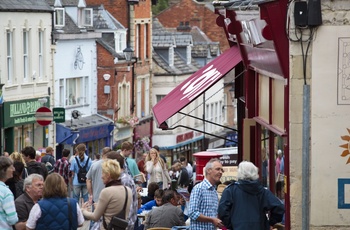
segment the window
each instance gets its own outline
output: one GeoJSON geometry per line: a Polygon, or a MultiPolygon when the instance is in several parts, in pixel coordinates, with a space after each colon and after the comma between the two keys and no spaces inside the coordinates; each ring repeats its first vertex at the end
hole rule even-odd
{"type": "Polygon", "coordinates": [[[55,14],[54,18],[54,22],[55,26],[65,26],[65,15],[64,8],[56,8],[55,11],[54,16],[55,14]]]}
{"type": "Polygon", "coordinates": [[[64,94],[65,96],[64,91],[64,79],[60,79],[59,82],[59,105],[60,107],[64,107],[65,106],[64,97],[65,99],[64,94]]]}
{"type": "Polygon", "coordinates": [[[126,47],[126,32],[122,32],[118,31],[120,32],[116,32],[115,37],[115,48],[116,52],[120,53],[123,52],[123,51],[126,47]]]}
{"type": "Polygon", "coordinates": [[[141,44],[140,44],[141,42],[140,33],[141,35],[140,24],[137,24],[136,26],[136,30],[135,32],[136,36],[135,41],[136,39],[135,43],[136,45],[135,49],[135,53],[136,57],[141,57],[140,55],[141,51],[140,53],[141,44]]]}
{"type": "MultiPolygon", "coordinates": [[[[65,106],[72,106],[83,105],[87,104],[87,95],[89,91],[88,90],[88,77],[80,77],[76,78],[73,78],[65,79],[66,83],[65,87],[66,91],[65,93],[66,102],[65,106]]],[[[61,80],[60,82],[60,88],[61,86],[61,80]]]]}
{"type": "Polygon", "coordinates": [[[6,34],[7,42],[7,78],[8,82],[11,82],[13,77],[13,33],[11,31],[7,31],[7,36],[6,34]]]}
{"type": "Polygon", "coordinates": [[[156,95],[156,103],[157,103],[165,97],[167,95],[156,95]]]}
{"type": "Polygon", "coordinates": [[[142,117],[145,115],[142,116],[142,97],[141,93],[142,93],[141,89],[142,87],[142,83],[143,79],[141,78],[142,79],[137,79],[137,100],[136,104],[137,108],[137,117],[142,117]]]}
{"type": "Polygon", "coordinates": [[[149,52],[148,49],[149,44],[148,31],[149,27],[148,24],[145,24],[144,29],[144,58],[147,59],[149,58],[148,53],[149,52]]]}
{"type": "Polygon", "coordinates": [[[38,51],[39,67],[39,74],[38,72],[39,78],[42,78],[44,73],[42,72],[44,72],[43,57],[43,31],[39,31],[38,38],[39,43],[38,46],[39,50],[38,51]]]}
{"type": "Polygon", "coordinates": [[[174,66],[174,48],[173,47],[169,47],[169,66],[174,66]]]}
{"type": "Polygon", "coordinates": [[[23,32],[23,79],[26,80],[28,79],[29,72],[28,49],[29,40],[28,35],[29,32],[25,30],[23,32]]]}
{"type": "Polygon", "coordinates": [[[90,8],[86,8],[88,9],[83,9],[82,20],[83,25],[86,26],[93,26],[93,10],[90,8]]]}
{"type": "Polygon", "coordinates": [[[121,83],[120,83],[118,87],[118,104],[120,109],[118,112],[118,116],[119,118],[127,116],[131,115],[130,114],[130,84],[125,82],[121,83]]]}
{"type": "Polygon", "coordinates": [[[146,79],[145,77],[145,96],[144,94],[145,100],[145,115],[149,115],[150,113],[150,86],[150,80],[148,76],[146,79]]]}

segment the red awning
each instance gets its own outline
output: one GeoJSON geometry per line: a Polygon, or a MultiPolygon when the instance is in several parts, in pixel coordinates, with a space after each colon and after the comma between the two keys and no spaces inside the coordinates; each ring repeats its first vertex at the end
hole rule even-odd
{"type": "Polygon", "coordinates": [[[179,85],[175,88],[160,101],[152,108],[154,117],[158,125],[158,126],[164,122],[198,97],[217,82],[227,73],[232,69],[242,60],[238,47],[234,46],[229,49],[192,75],[179,85]]]}

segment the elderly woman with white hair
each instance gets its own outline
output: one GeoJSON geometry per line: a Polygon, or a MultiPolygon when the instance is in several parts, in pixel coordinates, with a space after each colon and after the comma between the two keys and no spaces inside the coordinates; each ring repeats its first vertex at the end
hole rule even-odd
{"type": "Polygon", "coordinates": [[[229,185],[223,192],[218,209],[218,215],[227,229],[244,230],[258,229],[263,230],[269,230],[274,225],[282,221],[284,210],[284,205],[273,193],[262,186],[259,181],[258,169],[252,162],[244,161],[239,164],[237,177],[238,181],[229,185]],[[269,218],[267,218],[267,213],[269,213],[269,218]]]}

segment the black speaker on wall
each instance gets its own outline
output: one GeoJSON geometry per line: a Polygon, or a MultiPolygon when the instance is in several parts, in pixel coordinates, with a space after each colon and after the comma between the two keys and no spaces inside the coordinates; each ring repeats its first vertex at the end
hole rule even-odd
{"type": "Polygon", "coordinates": [[[300,2],[295,2],[294,9],[294,18],[295,26],[300,27],[305,27],[308,25],[307,22],[308,18],[307,11],[307,2],[303,1],[298,1],[300,2]]]}
{"type": "Polygon", "coordinates": [[[308,26],[313,27],[314,27],[318,26],[322,24],[322,20],[321,5],[321,0],[309,0],[308,5],[308,26]]]}

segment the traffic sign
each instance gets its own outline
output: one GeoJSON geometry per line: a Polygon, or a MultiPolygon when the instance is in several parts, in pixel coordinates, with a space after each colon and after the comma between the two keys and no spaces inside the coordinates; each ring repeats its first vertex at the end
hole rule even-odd
{"type": "Polygon", "coordinates": [[[65,122],[65,108],[60,107],[56,107],[54,108],[53,109],[53,121],[55,121],[57,123],[61,123],[65,122]]]}
{"type": "Polygon", "coordinates": [[[36,110],[35,117],[38,124],[42,126],[46,126],[50,124],[52,124],[51,123],[53,119],[53,115],[51,110],[47,107],[41,107],[36,110]]]}

